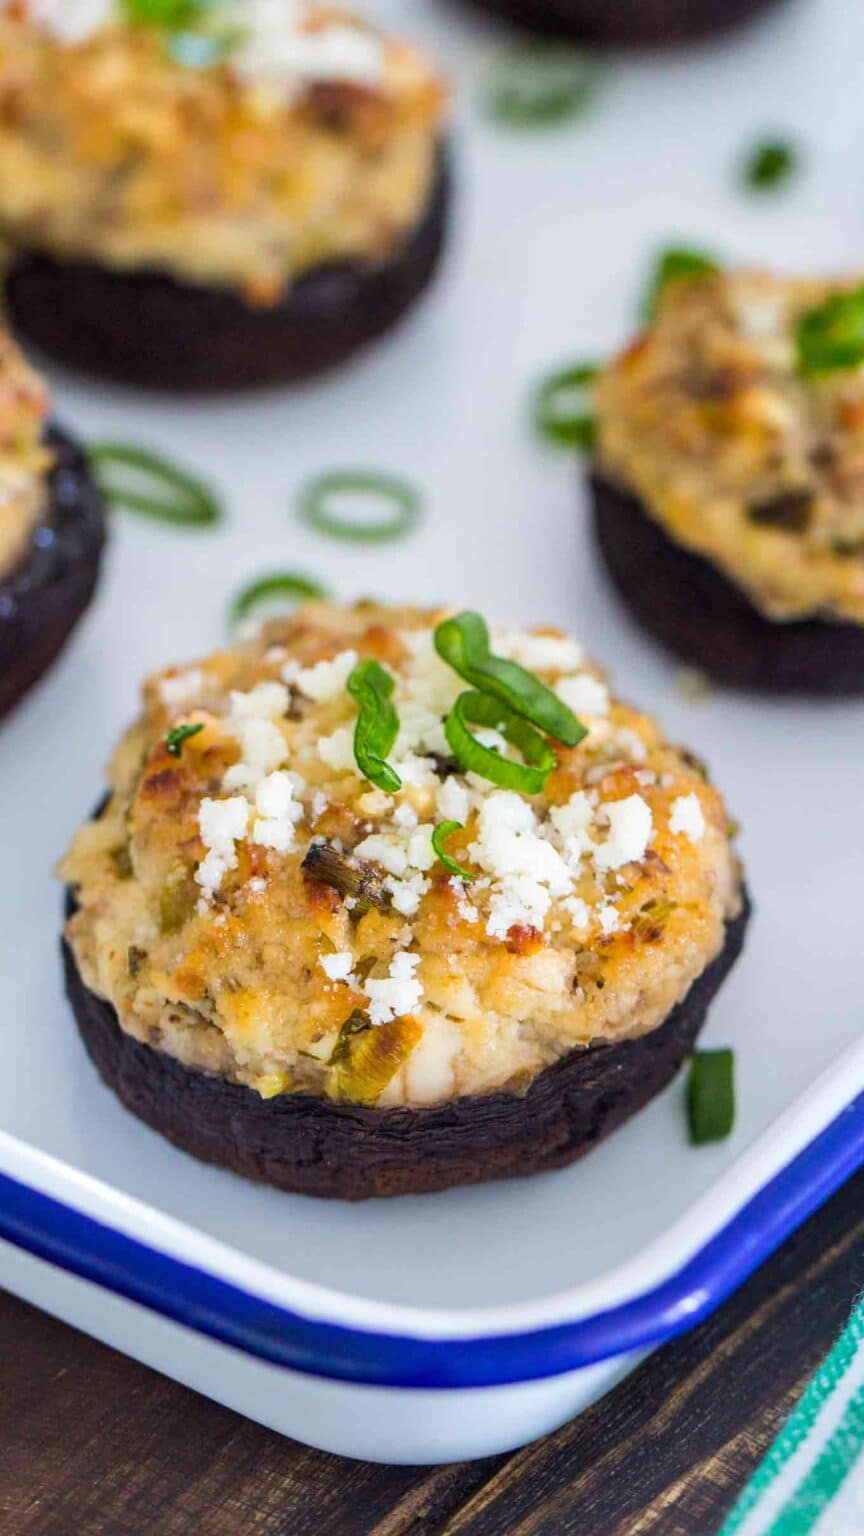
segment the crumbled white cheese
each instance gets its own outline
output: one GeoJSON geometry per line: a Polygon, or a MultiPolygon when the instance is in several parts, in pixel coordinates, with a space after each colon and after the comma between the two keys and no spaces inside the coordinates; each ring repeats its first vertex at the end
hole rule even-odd
{"type": "Polygon", "coordinates": [[[677,797],[672,803],[670,814],[669,829],[672,834],[684,834],[694,843],[702,840],[706,827],[703,810],[698,796],[692,791],[689,795],[677,797]]]}
{"type": "Polygon", "coordinates": [[[260,780],[283,763],[287,754],[286,740],[272,719],[251,716],[239,719],[235,731],[240,743],[241,759],[228,769],[223,778],[223,788],[228,789],[254,789],[260,780]]]}
{"type": "Polygon", "coordinates": [[[322,761],[337,772],[352,771],[359,776],[359,769],[355,758],[353,744],[353,729],[346,727],[338,727],[331,735],[321,737],[318,742],[318,753],[322,761]]]}
{"type": "Polygon", "coordinates": [[[83,40],[115,19],[116,9],[116,0],[30,0],[29,13],[36,25],[42,27],[63,42],[73,44],[83,40]]]}
{"type": "Polygon", "coordinates": [[[400,878],[389,875],[385,877],[384,885],[390,895],[392,907],[403,916],[408,917],[414,916],[419,908],[422,897],[430,888],[430,882],[418,871],[410,871],[400,878]]]}
{"type": "Polygon", "coordinates": [[[353,968],[353,958],[350,952],[337,952],[332,954],[320,957],[319,963],[330,981],[338,982],[344,982],[354,985],[353,968]]]}
{"type": "Polygon", "coordinates": [[[513,632],[496,632],[492,643],[496,653],[515,661],[529,671],[571,673],[577,670],[583,663],[584,654],[581,646],[570,637],[513,632]]]}
{"type": "Polygon", "coordinates": [[[303,815],[303,806],[294,799],[294,784],[290,775],[282,770],[268,774],[258,785],[255,796],[255,806],[258,816],[252,834],[252,841],[281,853],[288,853],[294,847],[294,827],[303,815]]]}
{"type": "Polygon", "coordinates": [[[441,782],[436,798],[437,811],[442,820],[453,820],[464,826],[470,813],[471,803],[469,792],[459,777],[451,774],[441,782]]]}
{"type": "Polygon", "coordinates": [[[383,77],[384,61],[382,42],[372,33],[354,25],[332,22],[321,30],[308,31],[301,29],[307,7],[299,0],[243,0],[243,38],[231,57],[231,65],[242,77],[266,81],[288,90],[305,83],[342,81],[369,86],[377,85],[383,77]]]}
{"type": "Polygon", "coordinates": [[[431,841],[433,830],[432,825],[423,825],[416,828],[409,836],[406,850],[409,865],[413,868],[422,871],[430,870],[436,861],[436,856],[431,841]]]}
{"type": "Polygon", "coordinates": [[[353,851],[358,857],[370,860],[379,864],[392,875],[399,876],[403,875],[408,867],[408,858],[406,848],[394,838],[377,833],[373,833],[358,844],[353,851]]]}
{"type": "Polygon", "coordinates": [[[490,936],[504,938],[513,925],[529,925],[542,930],[552,899],[572,892],[572,877],[561,854],[538,830],[537,819],[529,802],[513,792],[498,790],[488,796],[480,805],[477,840],[469,846],[469,856],[494,878],[487,929],[490,936]]]}
{"type": "Polygon", "coordinates": [[[357,663],[357,651],[349,649],[338,654],[330,660],[323,660],[308,668],[302,668],[293,662],[288,662],[282,669],[282,676],[285,682],[295,686],[307,697],[316,702],[325,702],[345,691],[347,680],[357,663]]]}
{"type": "Polygon", "coordinates": [[[289,702],[288,692],[284,685],[276,681],[264,681],[247,692],[233,690],[230,695],[230,721],[232,726],[249,719],[275,720],[285,715],[289,702]]]}
{"type": "Polygon", "coordinates": [[[600,907],[597,914],[601,930],[605,936],[614,932],[620,927],[620,915],[616,908],[610,904],[606,903],[600,907]]]}
{"type": "Polygon", "coordinates": [[[587,673],[562,678],[555,686],[555,692],[565,705],[578,715],[596,716],[603,717],[608,714],[610,702],[608,689],[604,683],[587,673]]]}
{"type": "Polygon", "coordinates": [[[170,708],[186,705],[199,698],[205,687],[205,677],[201,668],[191,668],[162,678],[159,685],[159,691],[162,702],[170,708]]]}
{"type": "Polygon", "coordinates": [[[393,823],[402,830],[412,830],[416,828],[418,823],[418,814],[409,803],[401,803],[395,810],[393,814],[393,823]]]}
{"type": "Polygon", "coordinates": [[[574,895],[565,897],[562,902],[562,906],[570,917],[574,927],[578,929],[585,929],[589,922],[589,908],[584,900],[574,895]]]}
{"type": "Polygon", "coordinates": [[[468,900],[465,882],[457,876],[453,876],[449,883],[451,888],[457,896],[457,910],[461,918],[465,921],[471,923],[477,922],[479,918],[478,908],[468,900]]]}
{"type": "Polygon", "coordinates": [[[219,887],[225,874],[237,866],[236,841],[245,837],[249,818],[249,807],[245,797],[238,795],[222,800],[205,797],[199,806],[198,821],[201,839],[208,852],[195,873],[195,879],[201,888],[204,898],[211,897],[219,887]]]}
{"type": "Polygon", "coordinates": [[[365,981],[363,989],[369,1001],[368,1014],[372,1025],[381,1025],[410,1012],[421,1000],[423,993],[422,983],[414,976],[421,959],[418,955],[400,951],[393,958],[390,965],[388,978],[376,979],[370,978],[365,981]]]}
{"type": "Polygon", "coordinates": [[[595,846],[593,854],[595,864],[600,871],[615,870],[628,863],[643,858],[648,846],[652,831],[652,816],[650,808],[641,795],[634,794],[624,799],[604,804],[602,808],[609,820],[610,828],[605,842],[595,846]]]}

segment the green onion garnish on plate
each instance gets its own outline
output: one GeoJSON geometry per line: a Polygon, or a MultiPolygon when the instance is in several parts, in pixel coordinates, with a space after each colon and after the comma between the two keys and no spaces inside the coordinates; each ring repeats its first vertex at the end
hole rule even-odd
{"type": "Polygon", "coordinates": [[[586,728],[556,694],[533,674],[513,661],[491,654],[488,628],[481,615],[475,612],[466,611],[439,624],[434,633],[435,648],[443,660],[476,689],[498,701],[513,715],[522,717],[568,747],[576,746],[587,733],[586,728]]]}
{"type": "Polygon", "coordinates": [[[399,728],[398,714],[391,701],[394,688],[394,678],[375,660],[365,659],[358,662],[347,679],[347,690],[360,707],[354,734],[354,755],[361,772],[372,784],[389,793],[396,793],[401,787],[401,778],[385,760],[396,740],[399,728]]]}
{"type": "Polygon", "coordinates": [[[599,367],[594,364],[578,364],[557,370],[543,378],[536,390],[533,413],[535,426],[540,436],[556,444],[588,450],[594,445],[595,421],[590,407],[591,387],[599,375],[599,367]]]}
{"type": "Polygon", "coordinates": [[[593,101],[598,87],[598,70],[596,64],[585,56],[563,46],[538,43],[512,48],[501,53],[494,61],[484,82],[483,101],[486,115],[497,123],[508,127],[529,129],[553,127],[579,117],[593,101]]]}
{"type": "Polygon", "coordinates": [[[730,1048],[697,1051],[691,1061],[687,1091],[690,1140],[696,1146],[723,1140],[731,1133],[735,1120],[734,1053],[730,1048]]]}
{"type": "Polygon", "coordinates": [[[259,608],[272,608],[280,612],[289,611],[305,600],[326,599],[329,595],[328,590],[314,578],[296,572],[273,572],[258,578],[246,585],[235,597],[231,605],[230,619],[233,626],[250,617],[259,608]]]}
{"type": "Polygon", "coordinates": [[[799,155],[794,145],[785,140],[773,139],[756,144],[746,156],[743,166],[743,182],[750,190],[757,191],[773,190],[787,182],[799,170],[799,155]]]}
{"type": "Polygon", "coordinates": [[[331,537],[351,542],[383,543],[403,537],[409,533],[419,520],[422,508],[422,496],[411,484],[397,477],[372,471],[343,470],[326,473],[310,482],[301,493],[298,515],[308,526],[331,537]]]}
{"type": "Polygon", "coordinates": [[[495,784],[527,795],[540,794],[556,763],[555,755],[547,740],[524,719],[488,693],[466,691],[458,697],[446,718],[444,728],[447,741],[462,770],[473,772],[495,784]],[[522,754],[523,763],[504,756],[496,747],[482,744],[472,732],[471,726],[493,729],[522,754]]]}
{"type": "Polygon", "coordinates": [[[796,333],[796,340],[799,366],[802,372],[813,374],[825,373],[857,367],[864,361],[864,286],[854,290],[833,295],[820,305],[806,312],[799,320],[796,333]]]}
{"type": "Polygon", "coordinates": [[[435,826],[432,834],[431,841],[433,849],[438,859],[451,875],[455,876],[466,882],[471,882],[475,878],[472,873],[452,858],[446,851],[444,844],[447,838],[455,832],[464,830],[462,823],[454,820],[445,820],[435,826]]]}
{"type": "Polygon", "coordinates": [[[642,315],[645,322],[654,319],[662,294],[670,282],[685,280],[695,280],[718,273],[721,267],[714,257],[697,249],[684,247],[670,247],[660,253],[656,260],[642,303],[642,315]]]}
{"type": "Polygon", "coordinates": [[[203,723],[196,723],[182,724],[170,729],[165,738],[165,742],[169,755],[180,758],[183,745],[186,741],[203,731],[203,723]]]}
{"type": "Polygon", "coordinates": [[[103,442],[91,445],[87,451],[98,487],[110,506],[137,512],[160,521],[187,527],[211,527],[222,520],[223,512],[219,501],[202,481],[156,454],[127,444],[103,442]]]}

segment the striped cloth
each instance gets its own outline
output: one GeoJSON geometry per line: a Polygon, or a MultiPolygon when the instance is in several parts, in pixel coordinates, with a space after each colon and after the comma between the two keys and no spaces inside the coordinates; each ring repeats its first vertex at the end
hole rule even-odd
{"type": "Polygon", "coordinates": [[[864,1536],[864,1367],[864,1301],[859,1302],[842,1336],[810,1381],[799,1402],[740,1497],[718,1536],[864,1536]]]}

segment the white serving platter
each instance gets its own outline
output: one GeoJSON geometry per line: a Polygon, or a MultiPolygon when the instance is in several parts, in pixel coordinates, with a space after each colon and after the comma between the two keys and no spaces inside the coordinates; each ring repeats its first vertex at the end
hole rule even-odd
{"type": "Polygon", "coordinates": [[[58,415],[84,438],[121,438],[161,450],[206,473],[230,500],[231,521],[217,533],[186,535],[118,515],[99,599],[62,660],[0,732],[0,803],[3,809],[0,1127],[0,1283],[167,1373],[288,1434],[338,1452],[393,1461],[441,1461],[515,1446],[565,1420],[622,1375],[643,1351],[704,1315],[864,1158],[864,1065],[860,971],[860,871],[864,839],[864,705],[759,702],[717,693],[686,703],[673,665],[637,635],[602,582],[586,531],[586,500],[572,459],[537,446],[527,424],[531,382],[556,363],[600,355],[629,334],[643,274],[658,246],[683,239],[742,260],[810,270],[864,268],[864,221],[850,184],[861,134],[857,69],[864,50],[864,10],[852,0],[793,0],[736,36],[672,55],[612,59],[593,115],[556,132],[517,134],[488,125],[475,109],[477,78],[503,35],[436,0],[369,0],[368,10],[435,47],[458,86],[453,140],[459,182],[449,257],[437,287],[398,332],[341,373],[308,387],[221,402],[165,402],[53,375],[58,415]],[[757,909],[743,957],[713,1007],[704,1039],[737,1050],[738,1120],[728,1143],[695,1151],[687,1145],[680,1082],[580,1165],[532,1180],[353,1207],[280,1195],[193,1162],[127,1115],[101,1085],[84,1055],[61,991],[57,946],[61,898],[51,867],[99,794],[102,766],[148,669],[206,652],[224,639],[227,600],[247,577],[283,565],[324,576],[339,594],[467,603],[501,622],[564,624],[610,667],[617,686],[705,756],[744,829],[740,843],[757,909]],[[298,487],[316,471],[351,464],[401,472],[426,489],[427,519],[412,540],[377,549],[335,544],[302,530],[291,514],[298,487]],[[736,160],[769,131],[791,132],[805,149],[805,175],[776,198],[748,199],[735,180],[736,160]]]}

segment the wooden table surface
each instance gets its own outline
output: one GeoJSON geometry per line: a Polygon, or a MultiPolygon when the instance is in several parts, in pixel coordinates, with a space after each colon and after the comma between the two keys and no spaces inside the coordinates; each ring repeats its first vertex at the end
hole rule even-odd
{"type": "Polygon", "coordinates": [[[9,1296],[0,1294],[0,1536],[649,1536],[712,1536],[730,1504],[770,1442],[809,1374],[841,1328],[864,1279],[864,1172],[855,1178],[705,1325],[659,1351],[603,1401],[551,1437],[512,1455],[442,1468],[389,1468],[344,1461],[280,1438],[108,1349],[9,1296]]]}

